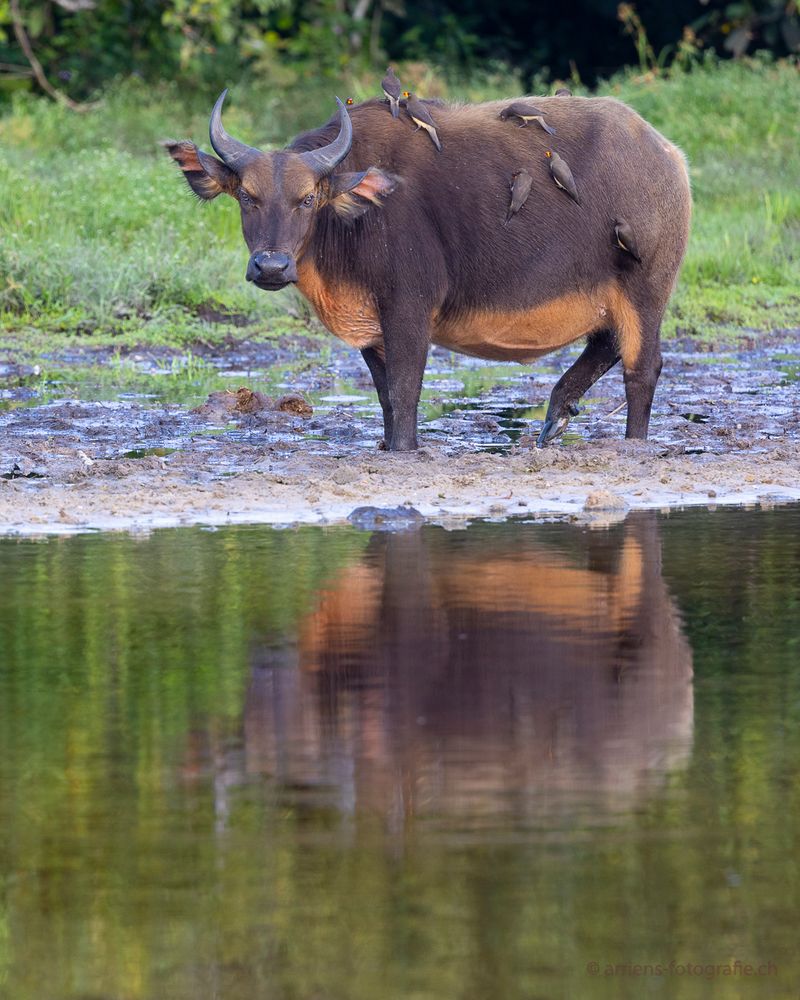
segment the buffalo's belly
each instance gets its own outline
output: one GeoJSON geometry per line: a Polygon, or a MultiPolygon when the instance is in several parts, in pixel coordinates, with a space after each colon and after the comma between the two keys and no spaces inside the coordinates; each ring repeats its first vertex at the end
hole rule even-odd
{"type": "Polygon", "coordinates": [[[609,325],[609,304],[602,295],[592,296],[577,293],[567,295],[532,308],[517,311],[475,310],[450,318],[434,318],[432,342],[458,352],[490,360],[511,360],[521,362],[528,362],[609,325]]]}

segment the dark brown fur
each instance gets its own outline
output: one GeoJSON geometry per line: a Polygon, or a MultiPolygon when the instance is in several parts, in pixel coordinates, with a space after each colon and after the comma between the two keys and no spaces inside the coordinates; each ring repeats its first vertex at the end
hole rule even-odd
{"type": "MultiPolygon", "coordinates": [[[[306,221],[297,205],[314,184],[293,154],[330,143],[338,132],[338,116],[321,128],[298,137],[286,151],[267,155],[244,170],[240,181],[257,198],[257,217],[243,209],[243,224],[249,249],[286,249],[324,291],[329,310],[340,289],[351,299],[354,288],[361,289],[381,333],[374,343],[358,346],[375,352],[367,359],[383,404],[388,445],[396,451],[416,447],[416,409],[428,345],[438,331],[465,325],[488,330],[482,357],[509,357],[508,348],[494,345],[488,320],[498,313],[506,326],[519,314],[519,330],[540,328],[529,316],[574,314],[576,296],[587,319],[569,330],[568,340],[591,335],[576,378],[563,378],[554,391],[549,417],[558,418],[595,379],[582,374],[599,368],[595,354],[602,354],[603,371],[622,356],[628,397],[628,437],[646,437],[653,391],[660,369],[659,326],[687,244],[691,206],[688,176],[682,154],[626,105],[609,98],[538,97],[534,100],[557,130],[557,141],[538,130],[509,128],[498,116],[508,101],[464,106],[436,103],[436,124],[444,146],[441,152],[417,135],[409,118],[391,119],[382,101],[372,101],[350,108],[354,134],[351,151],[334,176],[318,184],[315,206],[306,221]],[[512,227],[503,225],[508,206],[508,172],[524,167],[533,175],[529,209],[512,227]],[[544,151],[551,147],[569,162],[583,203],[577,206],[552,183],[544,151]],[[618,217],[624,217],[636,232],[641,264],[620,254],[608,238],[618,217]],[[373,184],[364,181],[370,167],[373,184]]],[[[196,192],[208,198],[208,185],[171,150],[196,192]]],[[[555,328],[549,341],[537,342],[534,355],[561,345],[565,337],[555,328]]],[[[174,144],[186,163],[186,144],[174,144]]],[[[530,354],[521,342],[518,356],[530,354]]]]}

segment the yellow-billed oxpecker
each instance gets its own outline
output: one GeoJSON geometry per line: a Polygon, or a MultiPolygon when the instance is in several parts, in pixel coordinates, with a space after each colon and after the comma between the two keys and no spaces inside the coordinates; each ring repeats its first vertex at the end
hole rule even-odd
{"type": "Polygon", "coordinates": [[[565,161],[556,153],[550,150],[546,150],[545,155],[548,161],[552,177],[558,187],[563,190],[579,205],[581,204],[577,189],[571,170],[565,161]]]}
{"type": "Polygon", "coordinates": [[[415,123],[418,129],[423,129],[427,132],[438,151],[441,151],[442,146],[438,136],[434,120],[423,102],[412,93],[404,90],[403,94],[405,101],[404,105],[408,115],[415,123]]]}
{"type": "Polygon", "coordinates": [[[388,67],[386,74],[381,83],[382,89],[385,96],[389,103],[392,116],[396,119],[399,115],[399,100],[402,94],[402,86],[399,80],[394,73],[392,67],[388,67]]]}
{"type": "Polygon", "coordinates": [[[529,103],[520,101],[512,103],[501,111],[499,117],[504,121],[510,118],[516,118],[520,119],[520,127],[526,127],[529,121],[536,121],[544,131],[551,135],[555,134],[556,130],[545,122],[544,118],[545,112],[534,105],[529,103]]]}
{"type": "Polygon", "coordinates": [[[521,209],[527,199],[531,189],[532,183],[532,178],[528,171],[522,169],[513,175],[510,187],[511,193],[511,200],[507,212],[505,221],[507,225],[513,216],[521,209]]]}
{"type": "Polygon", "coordinates": [[[615,245],[622,250],[628,253],[637,261],[641,263],[641,256],[631,227],[625,220],[617,219],[614,227],[615,241],[615,245]]]}

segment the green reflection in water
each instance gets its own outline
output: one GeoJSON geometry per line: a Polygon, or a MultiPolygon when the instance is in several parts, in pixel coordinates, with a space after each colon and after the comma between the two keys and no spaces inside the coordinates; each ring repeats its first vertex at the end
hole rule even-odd
{"type": "Polygon", "coordinates": [[[800,752],[800,509],[634,516],[607,531],[568,525],[475,525],[467,531],[368,536],[351,530],[183,529],[140,538],[105,536],[0,543],[0,995],[12,998],[441,998],[792,996],[800,976],[795,937],[800,908],[798,785],[800,752]],[[770,977],[589,975],[586,963],[727,963],[737,959],[778,968],[770,977]]]}

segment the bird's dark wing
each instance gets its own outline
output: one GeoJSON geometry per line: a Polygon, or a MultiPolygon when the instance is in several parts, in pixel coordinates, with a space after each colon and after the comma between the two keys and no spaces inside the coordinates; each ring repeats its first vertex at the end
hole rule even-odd
{"type": "Polygon", "coordinates": [[[381,84],[383,91],[396,99],[400,97],[401,93],[401,86],[399,81],[392,71],[388,71],[381,84]]]}
{"type": "Polygon", "coordinates": [[[522,116],[531,117],[544,115],[544,112],[533,104],[525,102],[514,102],[505,109],[507,113],[522,117],[522,116]]]}
{"type": "Polygon", "coordinates": [[[408,100],[406,106],[409,113],[414,119],[435,128],[435,122],[424,104],[417,98],[412,100],[408,100]]]}
{"type": "Polygon", "coordinates": [[[575,201],[579,203],[579,198],[576,185],[571,171],[567,163],[557,154],[554,154],[550,160],[550,167],[552,175],[557,182],[575,201]]]}

